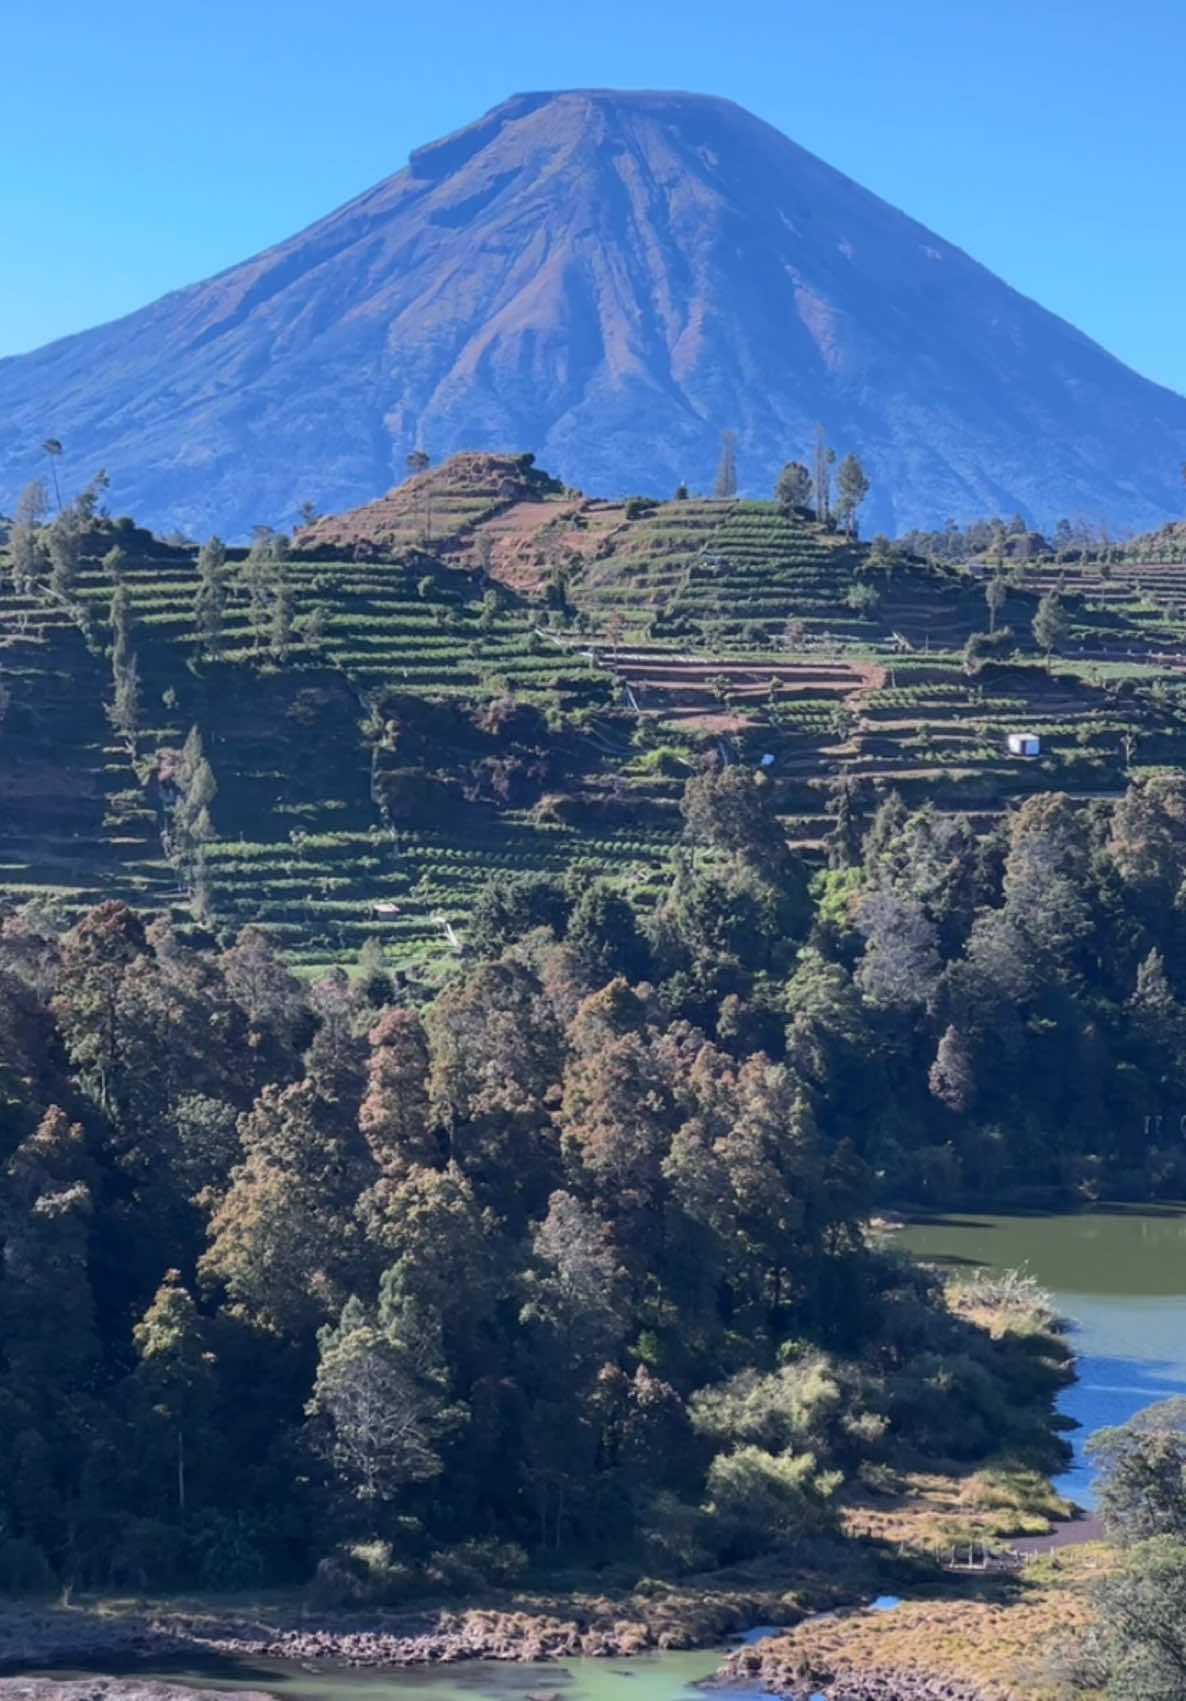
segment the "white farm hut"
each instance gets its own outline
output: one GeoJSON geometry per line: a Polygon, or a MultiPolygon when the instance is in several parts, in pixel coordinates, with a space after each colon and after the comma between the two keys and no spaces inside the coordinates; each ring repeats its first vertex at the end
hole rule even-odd
{"type": "Polygon", "coordinates": [[[1022,757],[1038,757],[1041,752],[1040,738],[1032,733],[1012,732],[1007,735],[1007,747],[1010,754],[1022,757]]]}

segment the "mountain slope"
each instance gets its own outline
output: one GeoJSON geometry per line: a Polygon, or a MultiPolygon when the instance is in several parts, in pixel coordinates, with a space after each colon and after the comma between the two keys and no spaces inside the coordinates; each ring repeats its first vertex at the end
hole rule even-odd
{"type": "Polygon", "coordinates": [[[859,450],[876,482],[868,519],[890,528],[1017,508],[1039,524],[1079,511],[1119,526],[1152,526],[1180,510],[1179,464],[1186,453],[1186,400],[1142,379],[964,255],[729,102],[683,94],[586,92],[518,95],[461,132],[413,153],[408,167],[286,243],[122,320],[0,363],[0,508],[37,469],[37,446],[48,431],[62,439],[81,479],[103,463],[113,476],[112,503],[155,523],[241,534],[254,522],[289,523],[302,499],[333,510],[379,495],[417,443],[435,457],[459,448],[530,449],[571,483],[613,491],[710,483],[722,427],[736,429],[742,490],[765,492],[783,459],[806,455],[818,419],[838,446],[859,450]]]}

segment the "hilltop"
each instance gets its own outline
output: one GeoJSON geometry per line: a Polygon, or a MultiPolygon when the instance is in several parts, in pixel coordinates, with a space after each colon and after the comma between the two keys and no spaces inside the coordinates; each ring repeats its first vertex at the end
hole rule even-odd
{"type": "Polygon", "coordinates": [[[1121,528],[1157,526],[1176,512],[1186,440],[1186,401],[1135,374],[952,246],[730,102],[692,94],[580,90],[517,95],[459,132],[415,151],[406,167],[285,243],[125,318],[0,364],[0,508],[10,510],[52,432],[81,478],[107,467],[115,505],[160,528],[244,538],[256,522],[291,527],[303,502],[336,512],[369,500],[392,484],[409,452],[528,447],[569,485],[613,495],[711,489],[722,430],[736,431],[742,493],[765,494],[783,460],[806,456],[818,421],[862,456],[874,480],[872,520],[884,530],[1014,509],[1039,525],[1082,512],[1121,528]]]}

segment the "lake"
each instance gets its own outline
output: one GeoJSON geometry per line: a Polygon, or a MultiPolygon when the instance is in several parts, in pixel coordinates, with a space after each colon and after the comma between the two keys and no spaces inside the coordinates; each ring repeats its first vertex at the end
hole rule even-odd
{"type": "Polygon", "coordinates": [[[1070,1320],[1079,1379],[1060,1399],[1060,1408],[1082,1426],[1070,1438],[1076,1448],[1074,1465],[1055,1485],[1082,1506],[1092,1505],[1091,1472],[1082,1455],[1083,1443],[1098,1429],[1127,1421],[1134,1413],[1159,1399],[1186,1392],[1186,1206],[1103,1207],[1075,1215],[949,1215],[913,1223],[895,1236],[895,1245],[949,1266],[982,1264],[1001,1269],[1023,1267],[1053,1294],[1058,1309],[1070,1320]]]}
{"type": "MultiPolygon", "coordinates": [[[[525,1663],[477,1661],[386,1670],[323,1666],[308,1669],[292,1663],[242,1656],[124,1662],[109,1659],[97,1662],[97,1669],[219,1691],[250,1689],[267,1691],[285,1701],[527,1701],[528,1696],[556,1698],[560,1701],[704,1701],[703,1692],[693,1687],[716,1671],[723,1657],[724,1644],[719,1649],[637,1655],[627,1660],[576,1658],[554,1663],[525,1663]]],[[[714,1688],[713,1695],[727,1701],[732,1691],[714,1688]]],[[[86,1673],[74,1670],[53,1675],[77,1677],[86,1673]]],[[[744,1690],[745,1701],[755,1701],[755,1692],[744,1690]]]]}

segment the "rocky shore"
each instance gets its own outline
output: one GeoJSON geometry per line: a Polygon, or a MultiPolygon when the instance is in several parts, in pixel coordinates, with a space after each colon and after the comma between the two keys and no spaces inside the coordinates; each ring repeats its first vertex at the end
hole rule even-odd
{"type": "MultiPolygon", "coordinates": [[[[176,1684],[125,1677],[97,1676],[85,1679],[65,1680],[42,1677],[12,1677],[0,1679],[0,1701],[194,1701],[195,1691],[176,1684]]],[[[237,1692],[237,1701],[273,1701],[264,1691],[241,1690],[237,1692]]]]}
{"type": "Polygon", "coordinates": [[[586,1657],[622,1658],[652,1650],[713,1647],[756,1622],[793,1622],[799,1615],[782,1597],[730,1594],[592,1603],[579,1609],[518,1603],[504,1610],[485,1608],[337,1615],[300,1611],[236,1618],[175,1608],[95,1611],[79,1606],[35,1612],[19,1609],[0,1610],[0,1669],[67,1667],[104,1660],[166,1659],[189,1653],[273,1659],[297,1663],[328,1661],[358,1668],[408,1666],[476,1660],[533,1661],[586,1657]]]}
{"type": "MultiPolygon", "coordinates": [[[[194,1701],[195,1692],[184,1685],[129,1675],[117,1676],[97,1675],[83,1679],[65,1679],[31,1676],[0,1678],[0,1701],[194,1701]]],[[[825,1682],[822,1690],[814,1680],[799,1680],[781,1693],[800,1701],[822,1694],[829,1701],[986,1701],[983,1692],[959,1683],[891,1672],[869,1672],[858,1677],[851,1675],[825,1682]]],[[[273,1701],[266,1691],[238,1691],[238,1701],[273,1701]]]]}
{"type": "Polygon", "coordinates": [[[860,1673],[848,1673],[827,1678],[786,1678],[786,1687],[779,1687],[776,1693],[790,1701],[810,1701],[819,1695],[826,1701],[991,1701],[983,1689],[960,1681],[911,1672],[873,1670],[860,1673]]]}
{"type": "Polygon", "coordinates": [[[1044,1651],[1052,1635],[1084,1633],[1090,1620],[1089,1584],[1097,1563],[1090,1548],[1075,1544],[1050,1553],[1041,1581],[989,1576],[976,1580],[974,1594],[916,1596],[882,1612],[855,1605],[872,1597],[867,1581],[815,1578],[810,1588],[764,1589],[653,1587],[627,1596],[515,1594],[479,1607],[447,1606],[329,1613],[296,1596],[269,1598],[232,1610],[217,1601],[84,1601],[37,1610],[12,1604],[0,1607],[0,1669],[14,1674],[58,1670],[125,1671],[128,1677],[96,1676],[80,1685],[18,1675],[0,1681],[0,1701],[191,1701],[188,1691],[138,1675],[141,1670],[168,1673],[182,1663],[212,1666],[219,1656],[296,1665],[391,1669],[474,1660],[563,1662],[581,1656],[620,1659],[654,1650],[732,1647],[706,1688],[747,1688],[803,1701],[1012,1701],[1041,1687],[1044,1651]],[[756,1639],[751,1626],[783,1626],[756,1639]]]}
{"type": "Polygon", "coordinates": [[[868,1673],[837,1679],[821,1688],[802,1688],[797,1692],[788,1692],[798,1701],[819,1695],[827,1701],[987,1701],[983,1691],[959,1682],[938,1678],[924,1678],[914,1674],[889,1672],[868,1673]]]}
{"type": "MultiPolygon", "coordinates": [[[[14,1677],[0,1679],[0,1701],[194,1701],[194,1691],[179,1684],[131,1677],[97,1676],[85,1679],[59,1679],[43,1677],[14,1677]]],[[[962,1685],[924,1682],[887,1673],[874,1673],[858,1681],[829,1686],[822,1691],[800,1690],[803,1697],[818,1692],[831,1701],[982,1701],[981,1694],[962,1685]]],[[[238,1690],[237,1701],[273,1701],[264,1691],[238,1690]]]]}

